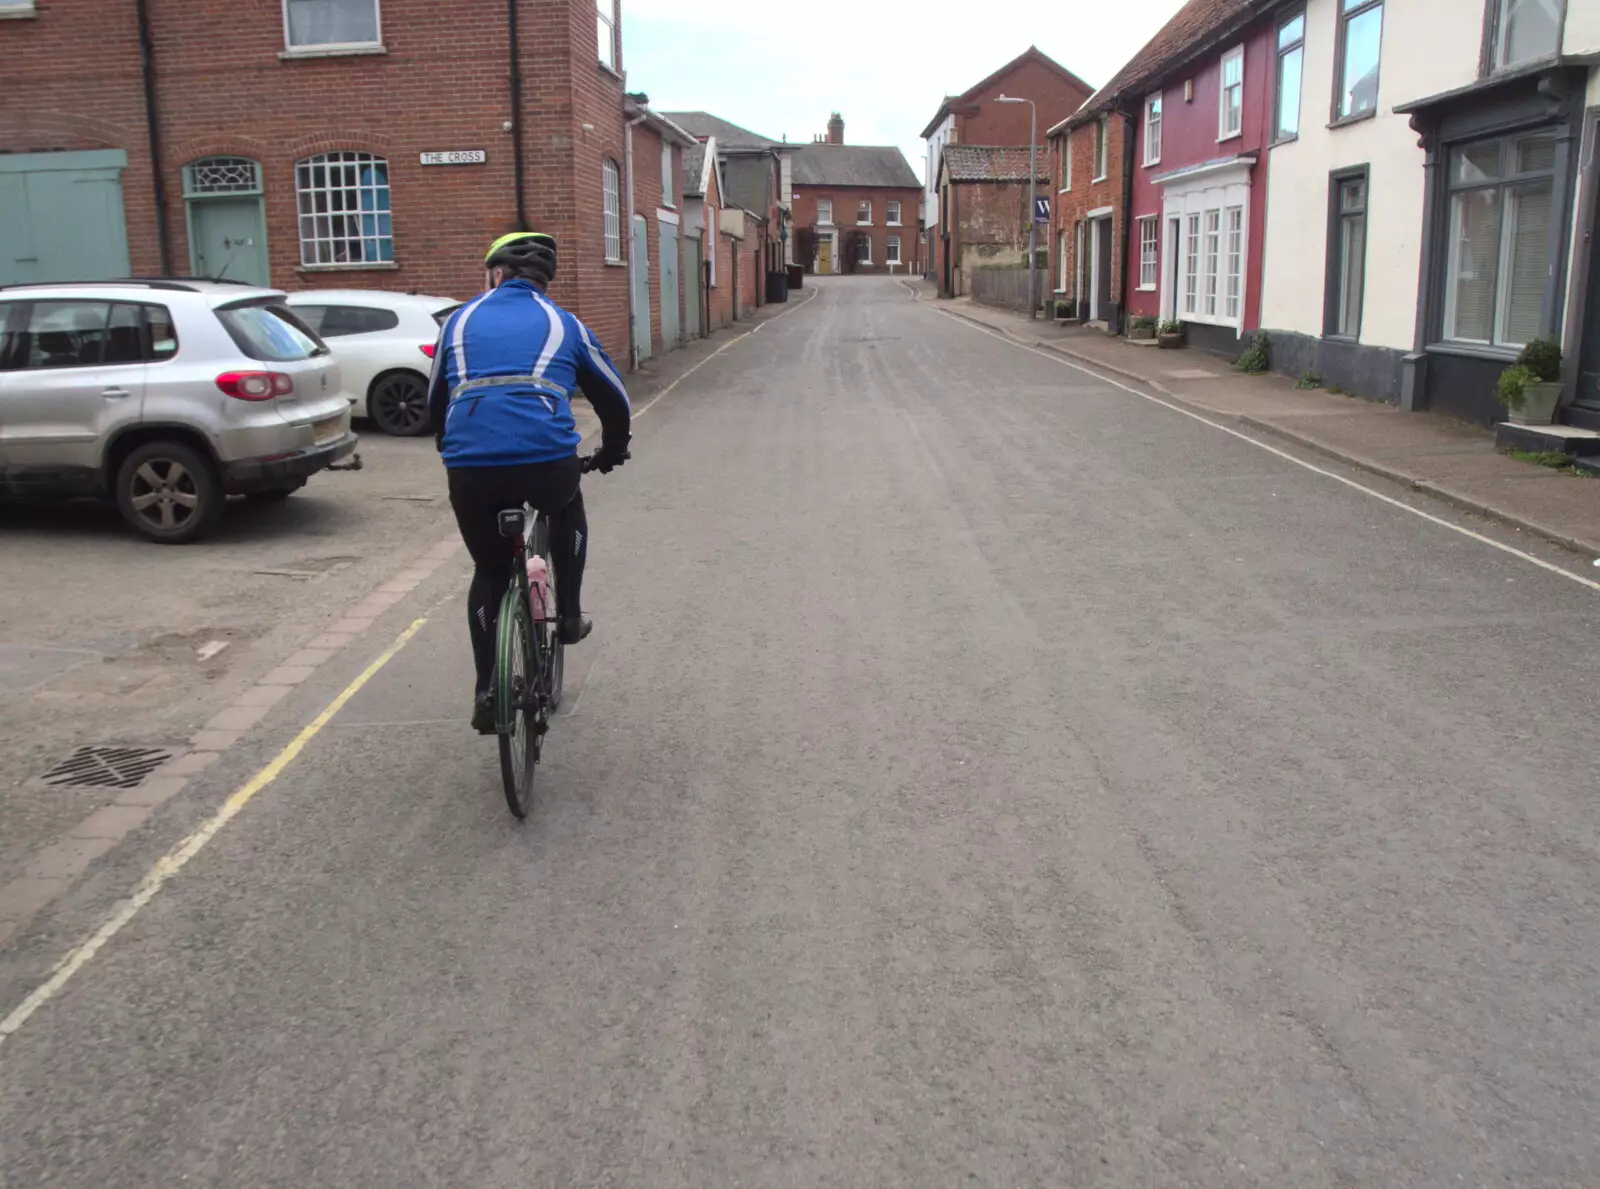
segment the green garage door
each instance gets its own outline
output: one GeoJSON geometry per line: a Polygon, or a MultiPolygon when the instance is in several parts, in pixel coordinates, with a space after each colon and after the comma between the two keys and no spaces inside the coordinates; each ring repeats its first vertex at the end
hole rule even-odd
{"type": "Polygon", "coordinates": [[[100,279],[129,275],[129,262],[120,177],[128,159],[122,150],[98,151],[0,155],[0,242],[0,284],[100,279]]]}

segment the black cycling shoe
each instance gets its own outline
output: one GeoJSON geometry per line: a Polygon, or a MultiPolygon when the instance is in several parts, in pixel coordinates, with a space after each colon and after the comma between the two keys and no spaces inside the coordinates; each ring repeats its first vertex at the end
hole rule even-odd
{"type": "Polygon", "coordinates": [[[486,693],[475,696],[470,726],[478,733],[484,735],[492,735],[496,733],[495,711],[491,694],[486,693]]]}
{"type": "Polygon", "coordinates": [[[587,618],[579,617],[570,617],[559,620],[557,632],[557,639],[564,645],[574,645],[589,636],[593,629],[593,621],[587,618]]]}

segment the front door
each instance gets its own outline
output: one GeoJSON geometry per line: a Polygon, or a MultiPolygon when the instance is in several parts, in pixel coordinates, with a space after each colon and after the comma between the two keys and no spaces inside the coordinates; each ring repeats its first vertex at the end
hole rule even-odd
{"type": "Polygon", "coordinates": [[[660,254],[660,290],[662,335],[666,348],[670,350],[680,345],[680,306],[681,296],[679,286],[679,226],[661,219],[658,223],[660,254]]]}
{"type": "Polygon", "coordinates": [[[1092,315],[1097,320],[1108,320],[1110,316],[1112,267],[1111,254],[1112,240],[1110,219],[1104,218],[1095,221],[1095,275],[1094,298],[1096,312],[1092,315]]]}
{"type": "Polygon", "coordinates": [[[635,317],[633,344],[636,360],[645,360],[651,356],[651,324],[648,279],[649,262],[648,243],[648,224],[644,216],[636,215],[633,222],[631,251],[633,263],[632,276],[635,317]]]}
{"type": "Polygon", "coordinates": [[[815,270],[818,275],[831,275],[833,271],[833,238],[831,234],[823,234],[818,237],[816,266],[815,270]]]}
{"type": "Polygon", "coordinates": [[[246,197],[218,197],[190,200],[192,234],[191,251],[194,276],[235,281],[266,287],[270,280],[260,196],[246,197]]]}
{"type": "Polygon", "coordinates": [[[702,297],[702,240],[700,236],[694,236],[687,239],[686,250],[687,267],[684,279],[685,334],[690,337],[701,337],[704,332],[701,313],[702,297]]]}

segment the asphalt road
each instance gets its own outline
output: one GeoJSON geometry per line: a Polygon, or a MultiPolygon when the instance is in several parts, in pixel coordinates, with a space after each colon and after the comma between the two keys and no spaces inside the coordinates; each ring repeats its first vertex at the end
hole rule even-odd
{"type": "Polygon", "coordinates": [[[715,358],[640,420],[633,463],[589,487],[593,640],[569,658],[569,712],[555,726],[535,816],[518,827],[500,801],[495,752],[465,727],[469,673],[458,563],[388,615],[367,650],[298,688],[267,726],[93,869],[81,890],[0,955],[0,1014],[12,1010],[165,851],[264,764],[411,621],[428,622],[237,816],[0,1047],[0,1185],[11,1186],[1012,1186],[1574,1186],[1600,1184],[1600,864],[1597,860],[1600,593],[911,302],[901,285],[840,282],[715,358]]]}

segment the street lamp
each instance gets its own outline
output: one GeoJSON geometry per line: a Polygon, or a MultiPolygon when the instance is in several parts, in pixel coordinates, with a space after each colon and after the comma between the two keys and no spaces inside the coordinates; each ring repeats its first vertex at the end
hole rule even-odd
{"type": "Polygon", "coordinates": [[[1037,279],[1037,220],[1035,206],[1037,179],[1036,155],[1037,147],[1037,107],[1034,101],[1026,98],[1001,95],[996,101],[1002,103],[1027,103],[1030,107],[1030,144],[1027,214],[1029,221],[1028,289],[1030,319],[1036,319],[1038,306],[1037,279]]]}

